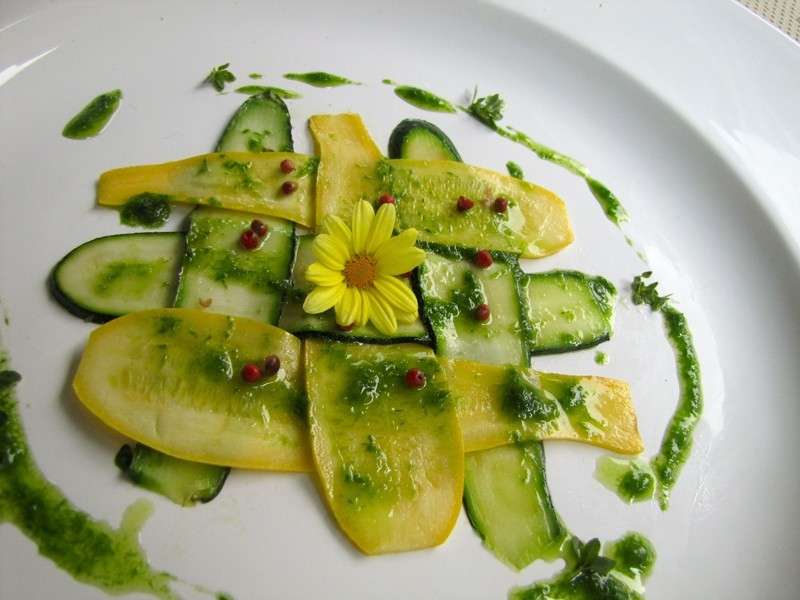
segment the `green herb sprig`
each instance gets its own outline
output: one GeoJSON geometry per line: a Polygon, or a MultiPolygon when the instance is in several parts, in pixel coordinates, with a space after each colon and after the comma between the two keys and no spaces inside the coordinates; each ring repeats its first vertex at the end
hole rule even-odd
{"type": "Polygon", "coordinates": [[[646,304],[654,311],[660,311],[669,301],[670,295],[660,296],[657,289],[658,282],[653,282],[648,284],[644,281],[652,276],[652,271],[647,271],[635,277],[632,284],[632,297],[633,303],[637,305],[646,304]]]}
{"type": "Polygon", "coordinates": [[[477,96],[477,88],[476,88],[471,102],[467,109],[468,113],[485,125],[493,129],[497,129],[497,121],[502,120],[505,103],[498,93],[479,98],[477,96]]]}
{"type": "Polygon", "coordinates": [[[213,68],[202,82],[211,84],[217,92],[222,92],[224,89],[226,84],[235,81],[236,79],[235,75],[228,69],[231,63],[226,63],[213,68]]]}
{"type": "Polygon", "coordinates": [[[574,536],[570,538],[571,548],[576,560],[576,563],[574,568],[575,572],[586,571],[590,571],[602,576],[606,575],[617,565],[613,559],[600,555],[601,545],[599,539],[594,538],[584,544],[579,538],[574,536]]]}

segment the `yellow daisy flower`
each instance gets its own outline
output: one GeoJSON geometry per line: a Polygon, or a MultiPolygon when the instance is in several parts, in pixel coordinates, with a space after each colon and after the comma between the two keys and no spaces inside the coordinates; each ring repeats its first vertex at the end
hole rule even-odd
{"type": "Polygon", "coordinates": [[[403,283],[398,276],[406,273],[422,263],[426,253],[415,246],[418,231],[408,228],[392,238],[396,217],[395,204],[385,203],[375,212],[371,204],[360,200],[354,209],[351,228],[341,218],[331,215],[326,216],[322,223],[322,232],[314,240],[312,248],[317,261],[308,266],[305,278],[316,286],[305,299],[302,309],[311,314],[318,314],[334,307],[337,325],[346,326],[361,326],[370,321],[382,333],[388,335],[396,332],[398,322],[411,323],[419,316],[417,298],[408,286],[403,283]]]}

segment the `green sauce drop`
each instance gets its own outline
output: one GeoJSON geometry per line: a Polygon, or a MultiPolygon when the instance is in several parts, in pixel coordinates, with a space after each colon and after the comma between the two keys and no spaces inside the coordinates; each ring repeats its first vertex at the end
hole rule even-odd
{"type": "Polygon", "coordinates": [[[609,363],[609,358],[606,353],[601,351],[596,351],[594,359],[595,363],[599,365],[605,365],[609,363]]]}
{"type": "Polygon", "coordinates": [[[616,564],[615,568],[631,578],[638,576],[645,580],[651,573],[657,557],[656,552],[651,542],[641,534],[634,532],[630,532],[615,542],[609,545],[607,552],[608,556],[614,560],[616,564]]]}
{"type": "Polygon", "coordinates": [[[250,95],[255,95],[263,93],[270,92],[283,99],[295,99],[302,98],[302,95],[294,91],[272,86],[252,85],[245,85],[247,86],[242,86],[235,89],[235,92],[250,95]]]}
{"type": "Polygon", "coordinates": [[[72,139],[84,139],[98,135],[108,123],[118,108],[122,95],[122,91],[118,89],[100,95],[95,98],[67,123],[62,132],[62,136],[72,139]]]}
{"type": "Polygon", "coordinates": [[[645,280],[651,276],[652,272],[646,272],[634,278],[632,289],[632,297],[635,304],[647,304],[652,310],[661,312],[666,328],[667,336],[673,346],[678,374],[680,392],[678,404],[665,431],[659,451],[652,459],[651,463],[659,484],[658,497],[659,504],[662,510],[667,510],[670,493],[676,482],[682,468],[691,453],[694,430],[703,412],[703,396],[700,366],[687,320],[684,314],[673,307],[669,301],[669,297],[658,295],[657,282],[646,284],[645,280]]]}
{"type": "Polygon", "coordinates": [[[284,78],[304,83],[316,87],[333,87],[345,85],[360,85],[360,83],[341,76],[325,72],[317,72],[295,73],[288,73],[284,74],[284,78]]]}
{"type": "Polygon", "coordinates": [[[120,222],[128,226],[135,227],[158,228],[164,225],[171,213],[171,208],[169,202],[169,196],[162,194],[157,194],[146,192],[137,195],[129,199],[122,207],[120,211],[120,222]]]}
{"type": "Polygon", "coordinates": [[[568,565],[553,578],[535,583],[531,586],[512,589],[508,600],[644,600],[644,589],[642,583],[652,571],[657,556],[651,543],[641,534],[632,532],[606,546],[605,554],[600,554],[600,542],[596,538],[585,544],[573,537],[566,546],[565,559],[568,565]]]}
{"type": "Polygon", "coordinates": [[[506,166],[507,170],[510,176],[520,180],[524,180],[524,173],[522,169],[518,164],[513,161],[507,161],[506,166]]]}
{"type": "Polygon", "coordinates": [[[169,586],[175,578],[167,573],[155,571],[151,568],[138,542],[139,530],[152,511],[152,506],[141,499],[126,510],[119,528],[115,529],[102,521],[96,520],[73,505],[61,492],[44,477],[33,459],[20,419],[14,387],[20,378],[17,373],[7,370],[7,357],[0,356],[0,438],[0,522],[10,522],[35,543],[40,553],[77,580],[116,595],[135,592],[145,593],[167,600],[176,599],[169,586]]]}
{"type": "Polygon", "coordinates": [[[254,79],[260,79],[264,76],[262,74],[257,72],[254,72],[249,74],[249,78],[254,79]]]}
{"type": "Polygon", "coordinates": [[[646,462],[639,460],[620,460],[606,455],[598,459],[596,465],[595,476],[605,487],[618,495],[623,501],[628,503],[645,501],[653,498],[656,479],[650,467],[646,462]]]}
{"type": "Polygon", "coordinates": [[[382,78],[382,83],[388,85],[396,85],[398,84],[394,81],[388,78],[384,78],[383,80],[382,78]]]}
{"type": "Polygon", "coordinates": [[[455,113],[456,109],[450,102],[432,93],[417,87],[402,85],[396,87],[394,91],[397,96],[412,105],[423,110],[438,112],[455,113]]]}

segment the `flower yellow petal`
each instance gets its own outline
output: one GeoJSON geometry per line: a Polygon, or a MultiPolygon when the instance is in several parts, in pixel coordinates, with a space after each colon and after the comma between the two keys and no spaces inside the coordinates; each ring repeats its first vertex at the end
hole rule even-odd
{"type": "Polygon", "coordinates": [[[341,218],[335,215],[326,215],[323,220],[322,225],[322,232],[332,235],[345,242],[349,247],[352,243],[352,237],[350,228],[347,225],[341,218]]]}
{"type": "Polygon", "coordinates": [[[362,315],[362,305],[363,293],[358,288],[351,288],[353,300],[351,311],[345,315],[345,325],[358,324],[362,315]]]}
{"type": "Polygon", "coordinates": [[[373,290],[369,290],[365,295],[369,296],[370,310],[370,320],[375,326],[377,330],[385,335],[393,335],[397,330],[397,322],[394,311],[382,297],[373,290]]]}
{"type": "Polygon", "coordinates": [[[352,241],[353,249],[355,254],[363,254],[365,251],[367,240],[372,224],[374,217],[374,211],[372,205],[366,201],[360,200],[354,208],[352,220],[352,241]]]}
{"type": "Polygon", "coordinates": [[[332,286],[320,286],[313,289],[306,297],[303,304],[304,311],[311,314],[316,314],[321,313],[329,309],[338,303],[341,299],[346,289],[344,283],[332,286]]]}
{"type": "Polygon", "coordinates": [[[332,286],[343,282],[344,278],[341,271],[331,269],[318,262],[316,262],[309,265],[306,270],[305,275],[306,280],[310,283],[321,286],[332,286]]]}
{"type": "Polygon", "coordinates": [[[412,313],[396,312],[396,316],[398,323],[409,324],[416,322],[419,316],[418,311],[412,313]]]}
{"type": "Polygon", "coordinates": [[[314,240],[312,247],[313,252],[318,261],[330,269],[340,271],[343,269],[345,264],[351,255],[350,251],[346,243],[335,236],[330,234],[319,234],[314,240]]]}
{"type": "Polygon", "coordinates": [[[383,275],[394,276],[406,273],[418,266],[425,260],[425,251],[415,247],[405,247],[392,254],[388,254],[378,258],[377,271],[379,275],[383,275]]]}
{"type": "Polygon", "coordinates": [[[358,312],[354,321],[357,326],[364,326],[369,321],[371,313],[370,299],[368,294],[361,290],[355,290],[360,298],[361,304],[360,311],[358,312]]]}
{"type": "Polygon", "coordinates": [[[418,233],[413,227],[402,231],[397,236],[393,237],[386,241],[374,250],[373,254],[378,259],[383,256],[392,254],[407,247],[412,247],[415,245],[418,233]]]}
{"type": "Polygon", "coordinates": [[[374,286],[379,294],[397,310],[403,312],[416,314],[418,309],[417,299],[411,289],[397,278],[383,275],[375,279],[374,286]]]}
{"type": "Polygon", "coordinates": [[[396,216],[396,209],[394,204],[386,204],[382,205],[378,210],[372,224],[367,240],[365,250],[366,253],[372,253],[391,238],[394,227],[396,216]]]}
{"type": "Polygon", "coordinates": [[[354,309],[355,297],[355,289],[346,287],[340,301],[335,306],[335,311],[336,321],[338,325],[346,326],[351,324],[353,322],[351,315],[354,309]]]}

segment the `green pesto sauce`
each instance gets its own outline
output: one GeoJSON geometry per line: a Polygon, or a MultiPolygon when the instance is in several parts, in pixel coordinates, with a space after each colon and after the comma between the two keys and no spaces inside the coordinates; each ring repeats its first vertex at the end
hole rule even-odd
{"type": "Polygon", "coordinates": [[[171,208],[168,195],[145,192],[129,199],[120,210],[120,220],[122,224],[133,227],[158,228],[165,224],[171,213],[171,208]]]}
{"type": "Polygon", "coordinates": [[[397,96],[408,103],[420,109],[435,112],[455,113],[456,109],[450,102],[430,92],[414,86],[401,85],[396,87],[394,91],[397,96]]]}
{"type": "Polygon", "coordinates": [[[302,97],[302,95],[294,91],[278,87],[257,85],[245,85],[247,86],[242,86],[235,89],[235,92],[250,95],[255,95],[267,92],[270,92],[283,99],[297,99],[302,97]]]}
{"type": "Polygon", "coordinates": [[[678,405],[663,436],[659,452],[652,458],[652,464],[659,481],[659,504],[664,511],[668,506],[669,495],[677,480],[681,470],[691,452],[694,431],[703,411],[703,397],[700,368],[690,331],[685,316],[669,304],[661,309],[667,330],[667,334],[673,346],[678,372],[680,392],[678,405]]]}
{"type": "Polygon", "coordinates": [[[604,421],[593,417],[587,405],[587,401],[590,392],[581,383],[579,377],[556,374],[548,374],[540,373],[539,378],[539,385],[543,391],[558,402],[574,429],[581,432],[590,437],[596,433],[605,429],[608,424],[604,421]]]}
{"type": "Polygon", "coordinates": [[[591,192],[600,205],[607,218],[613,223],[618,226],[627,219],[627,213],[618,198],[603,184],[591,176],[587,167],[575,159],[559,152],[536,141],[526,134],[517,130],[496,125],[495,131],[504,137],[522,145],[532,151],[541,159],[549,161],[562,167],[585,180],[591,192]]]}
{"type": "Polygon", "coordinates": [[[656,559],[656,553],[651,543],[641,534],[632,531],[619,539],[606,545],[605,552],[601,555],[597,539],[584,544],[572,537],[565,553],[566,567],[552,579],[537,582],[530,586],[512,589],[509,594],[509,600],[644,600],[644,589],[642,583],[651,573],[656,559]]]}
{"type": "Polygon", "coordinates": [[[522,169],[518,164],[513,161],[507,161],[506,166],[507,170],[510,176],[520,180],[524,180],[524,173],[522,169]]]}
{"type": "MultiPolygon", "coordinates": [[[[349,365],[349,382],[345,389],[344,399],[350,406],[351,414],[363,414],[381,397],[408,390],[404,379],[408,370],[412,368],[420,369],[426,376],[426,385],[417,392],[421,405],[442,410],[449,400],[449,393],[441,378],[434,379],[433,375],[439,372],[439,366],[433,358],[421,359],[417,357],[410,360],[401,359],[364,361],[349,365]]],[[[366,449],[372,451],[376,449],[368,444],[366,449]]]]}
{"type": "Polygon", "coordinates": [[[118,108],[122,97],[122,91],[118,89],[99,95],[90,102],[76,115],[68,122],[62,131],[62,136],[72,139],[84,139],[98,135],[106,126],[118,108]]]}
{"type": "Polygon", "coordinates": [[[664,320],[667,336],[673,346],[679,382],[679,397],[678,404],[664,433],[659,451],[652,459],[651,463],[658,481],[658,501],[662,510],[667,510],[670,493],[676,482],[683,466],[690,456],[693,440],[693,434],[703,412],[703,395],[700,366],[689,327],[685,315],[672,306],[668,296],[658,295],[657,281],[646,285],[643,281],[651,276],[651,271],[635,277],[632,287],[632,297],[635,304],[648,304],[652,310],[660,311],[664,320]]]}
{"type": "Polygon", "coordinates": [[[634,532],[629,532],[617,541],[609,544],[606,553],[616,563],[615,569],[632,578],[639,576],[644,580],[648,578],[652,572],[657,556],[655,549],[650,541],[640,533],[634,532]]]}
{"type": "Polygon", "coordinates": [[[383,80],[382,78],[382,83],[388,85],[398,85],[396,84],[398,83],[393,80],[388,78],[384,78],[383,80]]]}
{"type": "Polygon", "coordinates": [[[608,456],[603,456],[597,459],[595,474],[596,479],[608,489],[615,493],[626,503],[639,502],[652,499],[654,495],[656,478],[647,462],[636,459],[632,460],[618,459],[608,456]]]}
{"type": "Polygon", "coordinates": [[[585,180],[592,194],[598,202],[607,218],[618,227],[628,218],[627,213],[620,201],[604,184],[591,176],[587,167],[579,161],[552,148],[540,143],[521,131],[500,125],[496,121],[501,119],[503,103],[499,98],[495,98],[498,102],[493,111],[485,114],[479,109],[473,109],[476,103],[466,110],[470,114],[485,125],[504,137],[527,148],[540,158],[558,165],[585,180]]]}
{"type": "Polygon", "coordinates": [[[40,553],[80,582],[97,587],[113,595],[136,592],[150,594],[162,599],[176,599],[169,586],[174,577],[151,568],[138,542],[139,531],[152,511],[152,506],[142,499],[125,510],[120,527],[116,529],[78,509],[41,473],[32,456],[22,425],[14,390],[19,377],[15,372],[7,370],[7,359],[0,356],[0,523],[10,522],[35,543],[40,553]]]}
{"type": "Polygon", "coordinates": [[[605,365],[609,363],[609,357],[606,353],[601,351],[596,351],[594,359],[595,363],[599,365],[605,365]]]}
{"type": "Polygon", "coordinates": [[[253,72],[248,75],[250,79],[260,79],[264,76],[262,74],[257,72],[253,72]]]}
{"type": "Polygon", "coordinates": [[[524,421],[546,422],[559,417],[559,412],[557,404],[547,396],[541,388],[533,385],[516,367],[509,367],[507,371],[503,407],[510,417],[524,421]]]}
{"type": "Polygon", "coordinates": [[[318,72],[295,73],[288,73],[284,74],[284,78],[291,80],[298,81],[316,87],[333,87],[345,85],[360,85],[360,83],[341,76],[325,72],[317,71],[318,72]]]}
{"type": "Polygon", "coordinates": [[[167,258],[149,262],[133,261],[114,261],[105,265],[103,269],[96,275],[93,286],[93,291],[97,296],[110,297],[141,297],[142,293],[149,290],[154,276],[157,276],[168,262],[167,258]]]}

